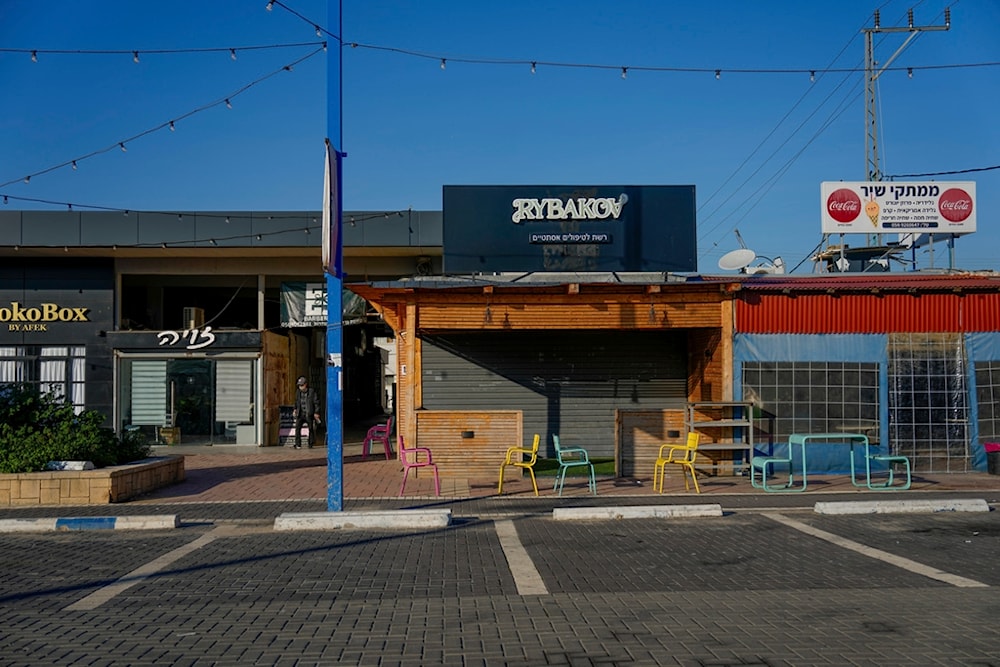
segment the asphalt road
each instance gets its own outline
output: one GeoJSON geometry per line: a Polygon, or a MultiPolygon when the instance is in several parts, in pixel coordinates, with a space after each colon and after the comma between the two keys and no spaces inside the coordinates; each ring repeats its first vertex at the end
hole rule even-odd
{"type": "Polygon", "coordinates": [[[491,516],[459,515],[451,527],[426,531],[275,532],[269,519],[186,520],[179,529],[159,531],[90,531],[0,535],[0,665],[672,665],[721,667],[735,665],[1000,665],[1000,512],[829,516],[787,507],[779,510],[739,509],[714,518],[557,521],[543,512],[494,512],[491,516]]]}

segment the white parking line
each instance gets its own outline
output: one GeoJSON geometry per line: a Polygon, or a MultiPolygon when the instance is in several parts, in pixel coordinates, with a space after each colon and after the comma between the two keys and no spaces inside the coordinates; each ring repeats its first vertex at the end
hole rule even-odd
{"type": "Polygon", "coordinates": [[[141,566],[112,583],[99,589],[87,596],[64,608],[64,611],[88,611],[93,610],[130,588],[142,582],[184,556],[197,550],[224,535],[232,533],[232,528],[225,526],[219,526],[189,543],[162,555],[146,564],[141,566]]]}
{"type": "Polygon", "coordinates": [[[494,521],[496,532],[512,575],[515,581],[519,595],[547,595],[548,591],[541,577],[527,552],[522,545],[513,522],[509,520],[494,521]]]}
{"type": "Polygon", "coordinates": [[[839,546],[918,574],[959,587],[988,587],[988,584],[945,572],[936,568],[859,543],[779,514],[769,513],[762,513],[761,515],[800,531],[839,546]]]}

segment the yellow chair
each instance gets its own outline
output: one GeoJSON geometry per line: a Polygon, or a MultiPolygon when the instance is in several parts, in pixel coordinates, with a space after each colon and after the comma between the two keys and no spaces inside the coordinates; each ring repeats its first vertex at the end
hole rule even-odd
{"type": "Polygon", "coordinates": [[[681,465],[685,483],[685,490],[689,490],[687,475],[689,473],[697,493],[700,493],[694,466],[696,460],[700,434],[696,432],[688,432],[686,445],[677,445],[665,444],[660,447],[658,455],[654,468],[653,489],[663,494],[665,468],[669,464],[681,465]],[[663,456],[666,449],[667,456],[663,456]]]}
{"type": "Polygon", "coordinates": [[[498,494],[502,494],[505,467],[509,466],[513,466],[525,469],[529,472],[534,490],[535,496],[539,495],[535,477],[533,471],[533,467],[537,460],[537,455],[540,442],[540,435],[535,433],[531,449],[520,447],[512,447],[507,449],[504,462],[500,467],[498,494]],[[528,454],[528,460],[524,459],[524,454],[528,454]]]}

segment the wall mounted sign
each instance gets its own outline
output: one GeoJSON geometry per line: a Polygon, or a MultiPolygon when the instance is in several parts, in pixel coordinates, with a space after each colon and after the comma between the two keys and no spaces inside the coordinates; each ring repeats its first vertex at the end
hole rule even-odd
{"type": "Polygon", "coordinates": [[[575,272],[584,271],[635,271],[694,272],[697,265],[695,201],[695,186],[444,186],[443,191],[443,269],[448,274],[527,271],[575,272]]]}
{"type": "Polygon", "coordinates": [[[29,331],[47,331],[47,324],[58,322],[90,322],[87,312],[91,309],[84,307],[62,307],[55,303],[43,303],[38,307],[26,307],[19,302],[11,301],[9,307],[0,307],[0,323],[7,323],[8,331],[24,332],[29,331]]]}

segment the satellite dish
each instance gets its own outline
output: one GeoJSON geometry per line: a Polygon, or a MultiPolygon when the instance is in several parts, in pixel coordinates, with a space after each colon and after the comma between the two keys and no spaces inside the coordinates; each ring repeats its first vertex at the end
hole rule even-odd
{"type": "Polygon", "coordinates": [[[756,257],[755,252],[747,248],[740,248],[729,252],[722,256],[718,263],[719,268],[725,270],[744,270],[756,257]]]}

